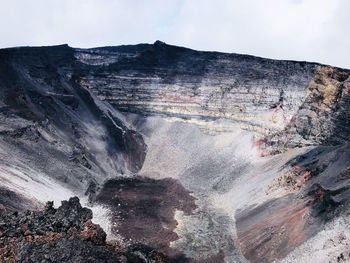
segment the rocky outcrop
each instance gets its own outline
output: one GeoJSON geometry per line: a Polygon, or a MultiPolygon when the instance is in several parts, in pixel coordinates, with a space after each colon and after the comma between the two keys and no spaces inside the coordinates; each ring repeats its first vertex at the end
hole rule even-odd
{"type": "Polygon", "coordinates": [[[173,120],[180,120],[195,123],[207,132],[220,132],[234,130],[238,127],[258,133],[260,138],[267,135],[266,142],[274,146],[274,152],[279,150],[276,144],[280,144],[279,148],[344,142],[349,137],[348,108],[348,82],[349,71],[313,63],[269,60],[250,56],[212,52],[201,52],[169,45],[158,41],[152,45],[127,46],[111,48],[99,48],[87,50],[76,50],[75,55],[78,60],[90,66],[89,75],[80,75],[80,83],[89,89],[100,98],[109,102],[118,110],[146,115],[158,115],[173,120]],[[341,138],[335,139],[334,133],[341,133],[341,138]],[[217,119],[223,122],[217,123],[217,119]]]}
{"type": "Polygon", "coordinates": [[[350,140],[350,125],[349,121],[350,107],[350,72],[345,70],[336,69],[331,67],[319,66],[315,77],[310,83],[307,90],[307,94],[305,100],[284,130],[280,132],[267,137],[264,140],[269,147],[273,148],[273,152],[278,152],[290,148],[311,145],[340,145],[350,140]]]}
{"type": "Polygon", "coordinates": [[[82,208],[77,197],[73,197],[68,201],[63,201],[61,206],[57,209],[53,208],[53,202],[48,202],[44,211],[6,212],[3,208],[0,212],[0,262],[126,262],[169,262],[168,258],[162,254],[148,248],[141,244],[130,247],[124,247],[120,246],[115,243],[106,243],[106,233],[97,225],[91,223],[92,211],[86,208],[82,208]]]}
{"type": "Polygon", "coordinates": [[[195,122],[205,130],[224,131],[225,129],[232,130],[237,126],[263,134],[269,134],[283,129],[301,105],[305,97],[308,85],[316,73],[317,65],[312,63],[285,61],[277,61],[244,55],[217,53],[219,52],[200,52],[184,48],[173,46],[158,41],[152,45],[125,46],[84,50],[75,50],[75,57],[83,63],[88,64],[90,69],[87,74],[80,74],[80,83],[88,88],[100,98],[107,101],[120,111],[138,113],[144,115],[158,115],[173,119],[195,122]],[[212,122],[219,119],[223,119],[236,125],[218,125],[212,122]]]}
{"type": "Polygon", "coordinates": [[[0,176],[8,189],[16,187],[15,178],[26,180],[32,180],[35,184],[44,180],[38,180],[39,175],[46,174],[63,184],[69,185],[70,189],[86,189],[88,182],[102,180],[118,173],[135,173],[142,167],[146,152],[146,146],[141,135],[135,131],[125,120],[123,116],[108,104],[102,102],[87,90],[79,84],[79,79],[75,75],[84,70],[84,66],[75,59],[73,49],[67,46],[54,46],[56,47],[34,48],[6,49],[0,50],[0,165],[0,176]],[[24,175],[19,177],[13,176],[20,173],[24,175]],[[36,179],[29,174],[36,173],[36,179]]]}

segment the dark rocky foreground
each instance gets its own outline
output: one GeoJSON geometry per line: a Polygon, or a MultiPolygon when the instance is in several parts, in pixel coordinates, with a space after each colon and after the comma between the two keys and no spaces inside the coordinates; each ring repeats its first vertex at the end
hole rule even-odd
{"type": "Polygon", "coordinates": [[[94,262],[141,262],[170,262],[168,258],[163,254],[155,251],[147,246],[141,244],[125,247],[119,245],[115,243],[106,243],[106,234],[100,226],[91,222],[92,214],[91,210],[81,207],[78,197],[73,197],[67,201],[63,201],[61,206],[55,210],[52,202],[48,202],[43,211],[32,211],[28,210],[24,212],[11,211],[3,206],[0,212],[0,262],[8,263],[13,262],[94,262]]]}

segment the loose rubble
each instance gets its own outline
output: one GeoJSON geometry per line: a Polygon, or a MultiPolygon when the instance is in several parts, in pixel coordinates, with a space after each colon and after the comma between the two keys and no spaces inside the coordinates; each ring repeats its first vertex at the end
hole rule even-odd
{"type": "Polygon", "coordinates": [[[81,207],[78,197],[73,197],[66,201],[62,201],[62,205],[56,209],[53,206],[53,202],[48,202],[43,211],[36,211],[14,212],[2,208],[0,212],[0,262],[10,263],[15,262],[115,262],[169,262],[169,259],[164,255],[155,251],[148,247],[141,244],[134,245],[129,247],[124,247],[115,242],[106,242],[106,234],[100,226],[92,223],[92,213],[90,209],[81,207]]]}

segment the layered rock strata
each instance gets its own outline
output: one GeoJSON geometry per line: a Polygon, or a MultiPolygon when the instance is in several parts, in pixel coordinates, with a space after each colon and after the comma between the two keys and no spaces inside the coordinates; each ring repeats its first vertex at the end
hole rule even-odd
{"type": "MultiPolygon", "coordinates": [[[[36,221],[35,235],[40,235],[32,244],[22,232],[12,231],[5,241],[6,251],[15,257],[25,261],[29,255],[47,255],[47,247],[55,243],[57,254],[69,244],[78,251],[79,257],[95,258],[98,250],[102,260],[129,258],[115,251],[116,243],[144,259],[186,262],[270,262],[287,258],[320,234],[325,226],[347,216],[349,212],[349,70],[306,62],[278,61],[243,55],[196,51],[169,45],[158,41],[153,44],[85,49],[72,48],[66,45],[53,47],[0,49],[0,203],[10,211],[39,208],[46,200],[62,200],[77,194],[96,211],[94,220],[101,222],[111,238],[119,240],[106,249],[104,232],[94,224],[79,221],[74,232],[55,227],[53,233],[46,234],[52,219],[70,223],[72,211],[57,219],[60,210],[52,207],[25,218],[36,221]],[[18,243],[25,253],[11,254],[18,243]],[[156,252],[156,259],[150,259],[152,251],[161,251],[169,256],[156,252]],[[44,226],[37,222],[43,216],[48,218],[44,226]]],[[[337,248],[332,255],[341,260],[348,255],[337,248]]],[[[6,218],[18,223],[17,215],[6,213],[6,218]]]]}
{"type": "Polygon", "coordinates": [[[268,147],[272,148],[274,152],[284,150],[289,148],[313,145],[339,145],[348,142],[350,138],[350,124],[349,120],[350,106],[350,72],[345,70],[336,69],[331,67],[319,66],[315,77],[310,83],[307,90],[307,94],[305,100],[291,120],[283,131],[266,137],[263,141],[267,143],[268,147]]]}
{"type": "Polygon", "coordinates": [[[213,120],[223,119],[241,128],[256,131],[263,134],[268,134],[282,130],[296,112],[306,96],[306,91],[309,83],[316,73],[317,65],[310,63],[286,61],[277,61],[242,55],[211,52],[201,52],[173,46],[158,41],[152,45],[146,45],[99,48],[87,50],[75,50],[75,57],[80,61],[90,66],[89,74],[81,77],[81,84],[92,90],[99,98],[106,100],[119,110],[127,112],[139,113],[143,115],[158,115],[179,120],[185,120],[196,123],[206,130],[220,131],[225,128],[232,130],[232,125],[224,126],[216,125],[210,126],[213,120]]]}

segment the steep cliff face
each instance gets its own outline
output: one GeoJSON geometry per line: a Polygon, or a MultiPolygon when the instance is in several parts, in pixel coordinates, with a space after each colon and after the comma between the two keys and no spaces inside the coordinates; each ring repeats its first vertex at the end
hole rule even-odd
{"type": "MultiPolygon", "coordinates": [[[[145,258],[144,251],[159,251],[155,262],[165,259],[171,262],[267,262],[307,259],[307,251],[313,250],[313,257],[332,262],[346,257],[348,236],[341,239],[341,230],[349,213],[350,169],[349,137],[350,133],[349,112],[350,71],[314,63],[271,60],[245,55],[204,52],[173,46],[158,41],[153,44],[85,49],[72,48],[68,46],[4,49],[0,54],[0,204],[8,210],[20,210],[39,208],[48,200],[60,201],[76,195],[94,211],[94,219],[107,231],[107,238],[145,258]],[[341,240],[324,253],[318,248],[322,243],[326,248],[329,240],[341,240]]],[[[73,241],[65,240],[66,231],[54,240],[62,249],[72,242],[82,254],[85,246],[92,249],[96,244],[84,244],[79,233],[73,235],[73,241]]],[[[40,257],[45,252],[39,243],[29,244],[21,233],[19,237],[29,252],[40,257]]],[[[112,251],[103,245],[96,250],[118,258],[124,253],[112,251]]]]}
{"type": "Polygon", "coordinates": [[[283,131],[267,137],[265,141],[276,150],[282,150],[286,148],[297,147],[305,145],[338,145],[349,141],[350,137],[350,125],[349,121],[350,103],[350,72],[345,70],[336,69],[331,67],[319,66],[316,75],[309,85],[307,91],[304,101],[290,122],[283,131]]]}
{"type": "MultiPolygon", "coordinates": [[[[90,65],[89,75],[81,76],[81,83],[90,89],[101,99],[106,100],[119,110],[127,112],[139,113],[143,115],[158,115],[193,122],[203,126],[204,130],[211,130],[211,121],[221,119],[228,120],[227,129],[233,129],[231,123],[241,128],[256,131],[263,134],[267,134],[282,130],[296,112],[305,98],[308,85],[316,73],[317,65],[303,62],[276,61],[249,56],[211,52],[201,52],[173,46],[158,41],[152,45],[141,45],[134,47],[101,48],[86,50],[75,50],[75,56],[82,62],[90,65]]],[[[226,128],[213,123],[212,131],[221,131],[226,128]]]]}
{"type": "Polygon", "coordinates": [[[120,111],[138,113],[146,116],[153,115],[163,116],[170,119],[195,123],[208,132],[220,132],[240,128],[257,132],[259,136],[270,135],[287,130],[275,139],[269,137],[268,142],[284,142],[284,146],[292,147],[322,143],[338,143],[337,138],[331,138],[334,132],[340,132],[343,139],[340,142],[347,140],[349,135],[349,126],[345,117],[348,111],[348,81],[349,71],[305,62],[277,61],[242,55],[207,52],[201,52],[173,46],[158,41],[152,45],[145,45],[89,49],[91,50],[75,50],[75,57],[83,63],[92,65],[87,76],[81,75],[81,84],[84,85],[100,98],[107,101],[120,111]],[[292,138],[285,139],[285,134],[292,138]]]}
{"type": "Polygon", "coordinates": [[[54,186],[56,182],[62,183],[71,189],[85,189],[89,183],[113,176],[120,173],[136,172],[141,168],[145,157],[146,147],[140,134],[134,131],[125,121],[123,116],[109,105],[102,102],[87,90],[80,86],[75,78],[76,63],[73,50],[67,46],[56,47],[12,49],[0,50],[0,154],[1,158],[0,163],[2,185],[22,191],[26,190],[36,198],[40,197],[40,189],[44,187],[47,182],[47,175],[56,181],[50,181],[50,185],[54,186]]]}

